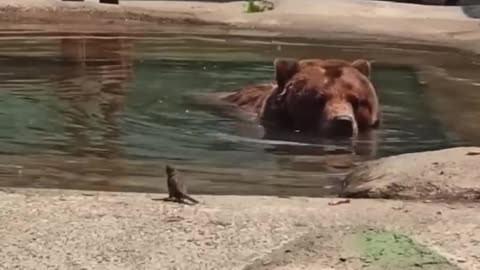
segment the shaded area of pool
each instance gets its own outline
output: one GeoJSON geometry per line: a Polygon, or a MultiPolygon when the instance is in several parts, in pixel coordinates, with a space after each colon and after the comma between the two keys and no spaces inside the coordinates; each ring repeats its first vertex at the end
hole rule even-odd
{"type": "Polygon", "coordinates": [[[0,186],[46,187],[158,192],[165,191],[163,167],[166,161],[175,164],[183,170],[192,193],[223,194],[293,195],[320,196],[335,194],[342,176],[358,162],[381,156],[436,149],[469,143],[445,127],[432,113],[416,73],[418,66],[395,63],[394,59],[419,57],[419,64],[438,66],[442,56],[450,55],[446,60],[471,57],[448,51],[434,51],[424,46],[382,44],[370,41],[353,45],[343,41],[249,39],[245,37],[157,35],[130,37],[43,35],[39,37],[4,37],[0,46],[0,153],[0,186]],[[241,124],[237,119],[224,116],[207,107],[192,103],[190,97],[197,94],[235,89],[249,83],[271,80],[273,71],[272,62],[275,56],[350,58],[356,56],[376,60],[372,79],[378,90],[383,112],[383,126],[370,137],[351,142],[309,141],[294,139],[289,141],[265,140],[258,136],[258,126],[241,124]],[[393,62],[383,61],[391,53],[393,62]]]}

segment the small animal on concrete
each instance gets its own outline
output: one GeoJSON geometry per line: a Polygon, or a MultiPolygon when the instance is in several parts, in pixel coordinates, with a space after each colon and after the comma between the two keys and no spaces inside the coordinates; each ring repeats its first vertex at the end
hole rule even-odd
{"type": "Polygon", "coordinates": [[[361,132],[370,130],[379,126],[380,110],[376,90],[370,80],[371,66],[369,61],[360,59],[351,62],[343,60],[331,59],[307,59],[303,60],[289,59],[275,59],[274,64],[274,83],[268,84],[256,84],[248,86],[234,93],[220,94],[220,99],[239,108],[243,111],[255,114],[265,129],[270,129],[323,134],[329,137],[355,137],[361,132]]]}
{"type": "Polygon", "coordinates": [[[181,203],[185,203],[185,199],[190,201],[195,204],[199,203],[199,202],[187,194],[187,188],[183,180],[180,176],[177,170],[171,165],[166,164],[167,184],[169,197],[164,200],[169,201],[175,201],[181,203]]]}

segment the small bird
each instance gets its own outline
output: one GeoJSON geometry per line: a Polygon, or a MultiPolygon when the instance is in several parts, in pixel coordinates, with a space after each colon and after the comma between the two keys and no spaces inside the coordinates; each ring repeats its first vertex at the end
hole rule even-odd
{"type": "Polygon", "coordinates": [[[187,194],[187,189],[184,183],[183,179],[180,178],[177,170],[172,166],[167,164],[166,167],[167,180],[167,184],[169,195],[170,196],[164,200],[169,201],[175,201],[181,203],[185,203],[185,198],[195,204],[199,203],[199,202],[187,194]]]}

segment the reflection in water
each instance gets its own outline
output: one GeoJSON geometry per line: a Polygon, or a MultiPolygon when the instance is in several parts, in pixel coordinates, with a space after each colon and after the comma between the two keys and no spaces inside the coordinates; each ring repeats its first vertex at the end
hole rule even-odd
{"type": "MultiPolygon", "coordinates": [[[[369,59],[396,59],[400,61],[418,61],[423,65],[440,65],[442,57],[434,56],[429,49],[411,46],[400,50],[369,43],[354,45],[329,41],[314,46],[298,45],[282,45],[282,50],[277,52],[278,45],[264,42],[260,45],[236,40],[210,39],[162,35],[144,39],[114,38],[101,36],[6,40],[0,43],[0,179],[0,186],[55,187],[65,188],[165,192],[163,167],[166,162],[175,163],[188,180],[191,193],[321,196],[335,194],[339,186],[339,178],[359,162],[380,156],[434,149],[464,143],[448,133],[431,114],[413,70],[382,65],[382,61],[376,62],[372,79],[378,90],[383,112],[381,129],[352,141],[332,141],[303,137],[299,134],[289,137],[273,137],[263,134],[258,125],[220,114],[211,107],[193,102],[191,98],[199,94],[232,90],[254,82],[270,81],[272,77],[272,58],[278,56],[353,58],[360,54],[369,59]]],[[[465,62],[469,57],[438,51],[439,56],[449,57],[450,63],[465,62]]]]}
{"type": "MultiPolygon", "coordinates": [[[[265,150],[268,152],[276,155],[276,160],[282,167],[297,171],[311,171],[312,169],[327,172],[343,173],[347,169],[354,167],[358,162],[371,159],[377,157],[378,139],[376,129],[372,131],[360,134],[358,137],[352,140],[348,139],[344,140],[334,140],[318,139],[312,142],[312,138],[306,138],[301,141],[313,143],[306,146],[301,145],[289,144],[275,145],[265,150]]],[[[298,138],[290,138],[290,142],[298,138]]],[[[283,135],[281,139],[286,139],[283,135]]]]}
{"type": "Polygon", "coordinates": [[[60,39],[60,47],[62,67],[55,93],[65,103],[63,112],[65,116],[65,131],[72,141],[64,145],[71,148],[69,152],[77,157],[92,154],[102,157],[118,158],[120,154],[119,141],[119,129],[116,118],[123,108],[128,90],[127,83],[131,76],[132,63],[130,54],[132,45],[130,41],[119,39],[60,39]],[[101,142],[99,146],[95,144],[95,131],[100,132],[101,142]]]}
{"type": "MultiPolygon", "coordinates": [[[[57,86],[54,90],[55,95],[62,101],[62,108],[65,137],[70,140],[58,146],[56,150],[77,157],[97,157],[104,158],[103,162],[106,167],[102,174],[105,178],[104,183],[109,184],[108,178],[122,175],[126,173],[126,168],[118,159],[122,157],[122,150],[118,118],[124,107],[128,89],[128,83],[131,78],[133,64],[131,57],[133,44],[130,40],[113,38],[105,39],[86,38],[70,39],[60,39],[60,50],[61,71],[57,80],[57,86]]],[[[80,174],[85,175],[85,171],[80,174]]]]}

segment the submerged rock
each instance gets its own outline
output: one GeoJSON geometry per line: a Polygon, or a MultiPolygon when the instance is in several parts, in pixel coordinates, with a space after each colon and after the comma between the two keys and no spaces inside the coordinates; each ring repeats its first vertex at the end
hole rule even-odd
{"type": "Polygon", "coordinates": [[[406,154],[383,158],[362,164],[351,172],[344,180],[341,197],[400,199],[410,199],[480,201],[480,147],[458,147],[443,150],[406,154]]]}

